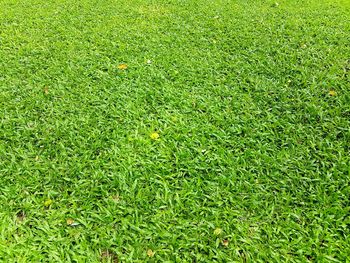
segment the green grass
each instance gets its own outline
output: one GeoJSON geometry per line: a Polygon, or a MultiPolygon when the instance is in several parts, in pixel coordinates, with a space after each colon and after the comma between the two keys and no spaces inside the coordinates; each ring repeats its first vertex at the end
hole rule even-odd
{"type": "Polygon", "coordinates": [[[0,0],[0,262],[7,262],[235,262],[350,262],[350,2],[346,0],[285,0],[281,1],[225,0],[212,1],[206,0],[181,1],[119,0],[50,0],[0,0]],[[125,71],[117,68],[123,62],[129,66],[125,71]],[[150,139],[153,132],[159,133],[159,139],[150,139]]]}

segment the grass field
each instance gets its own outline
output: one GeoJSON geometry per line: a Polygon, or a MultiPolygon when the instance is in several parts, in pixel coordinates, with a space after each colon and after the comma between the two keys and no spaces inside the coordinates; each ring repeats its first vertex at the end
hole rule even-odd
{"type": "Polygon", "coordinates": [[[350,0],[286,0],[282,1],[224,0],[161,1],[139,0],[49,0],[0,0],[0,262],[293,262],[350,262],[350,0]]]}

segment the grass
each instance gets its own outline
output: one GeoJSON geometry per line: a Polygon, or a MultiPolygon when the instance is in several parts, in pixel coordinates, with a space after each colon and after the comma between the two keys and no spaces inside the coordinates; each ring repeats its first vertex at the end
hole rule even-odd
{"type": "Polygon", "coordinates": [[[350,88],[350,2],[345,0],[278,1],[206,0],[181,1],[119,0],[40,1],[1,0],[0,5],[0,242],[0,261],[5,262],[313,262],[350,262],[350,88]]]}

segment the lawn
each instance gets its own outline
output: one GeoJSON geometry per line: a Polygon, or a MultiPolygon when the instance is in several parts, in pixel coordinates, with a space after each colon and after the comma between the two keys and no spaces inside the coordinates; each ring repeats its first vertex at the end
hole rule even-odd
{"type": "Polygon", "coordinates": [[[350,262],[350,0],[280,0],[191,0],[187,1],[115,0],[0,0],[0,262],[28,262],[350,262]]]}

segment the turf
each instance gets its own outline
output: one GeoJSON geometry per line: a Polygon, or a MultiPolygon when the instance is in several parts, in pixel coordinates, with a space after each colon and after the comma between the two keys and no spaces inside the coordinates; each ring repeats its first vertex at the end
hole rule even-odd
{"type": "Polygon", "coordinates": [[[275,1],[231,0],[154,1],[146,0],[51,0],[0,0],[0,262],[308,262],[350,262],[350,42],[350,2],[346,0],[275,1]]]}

